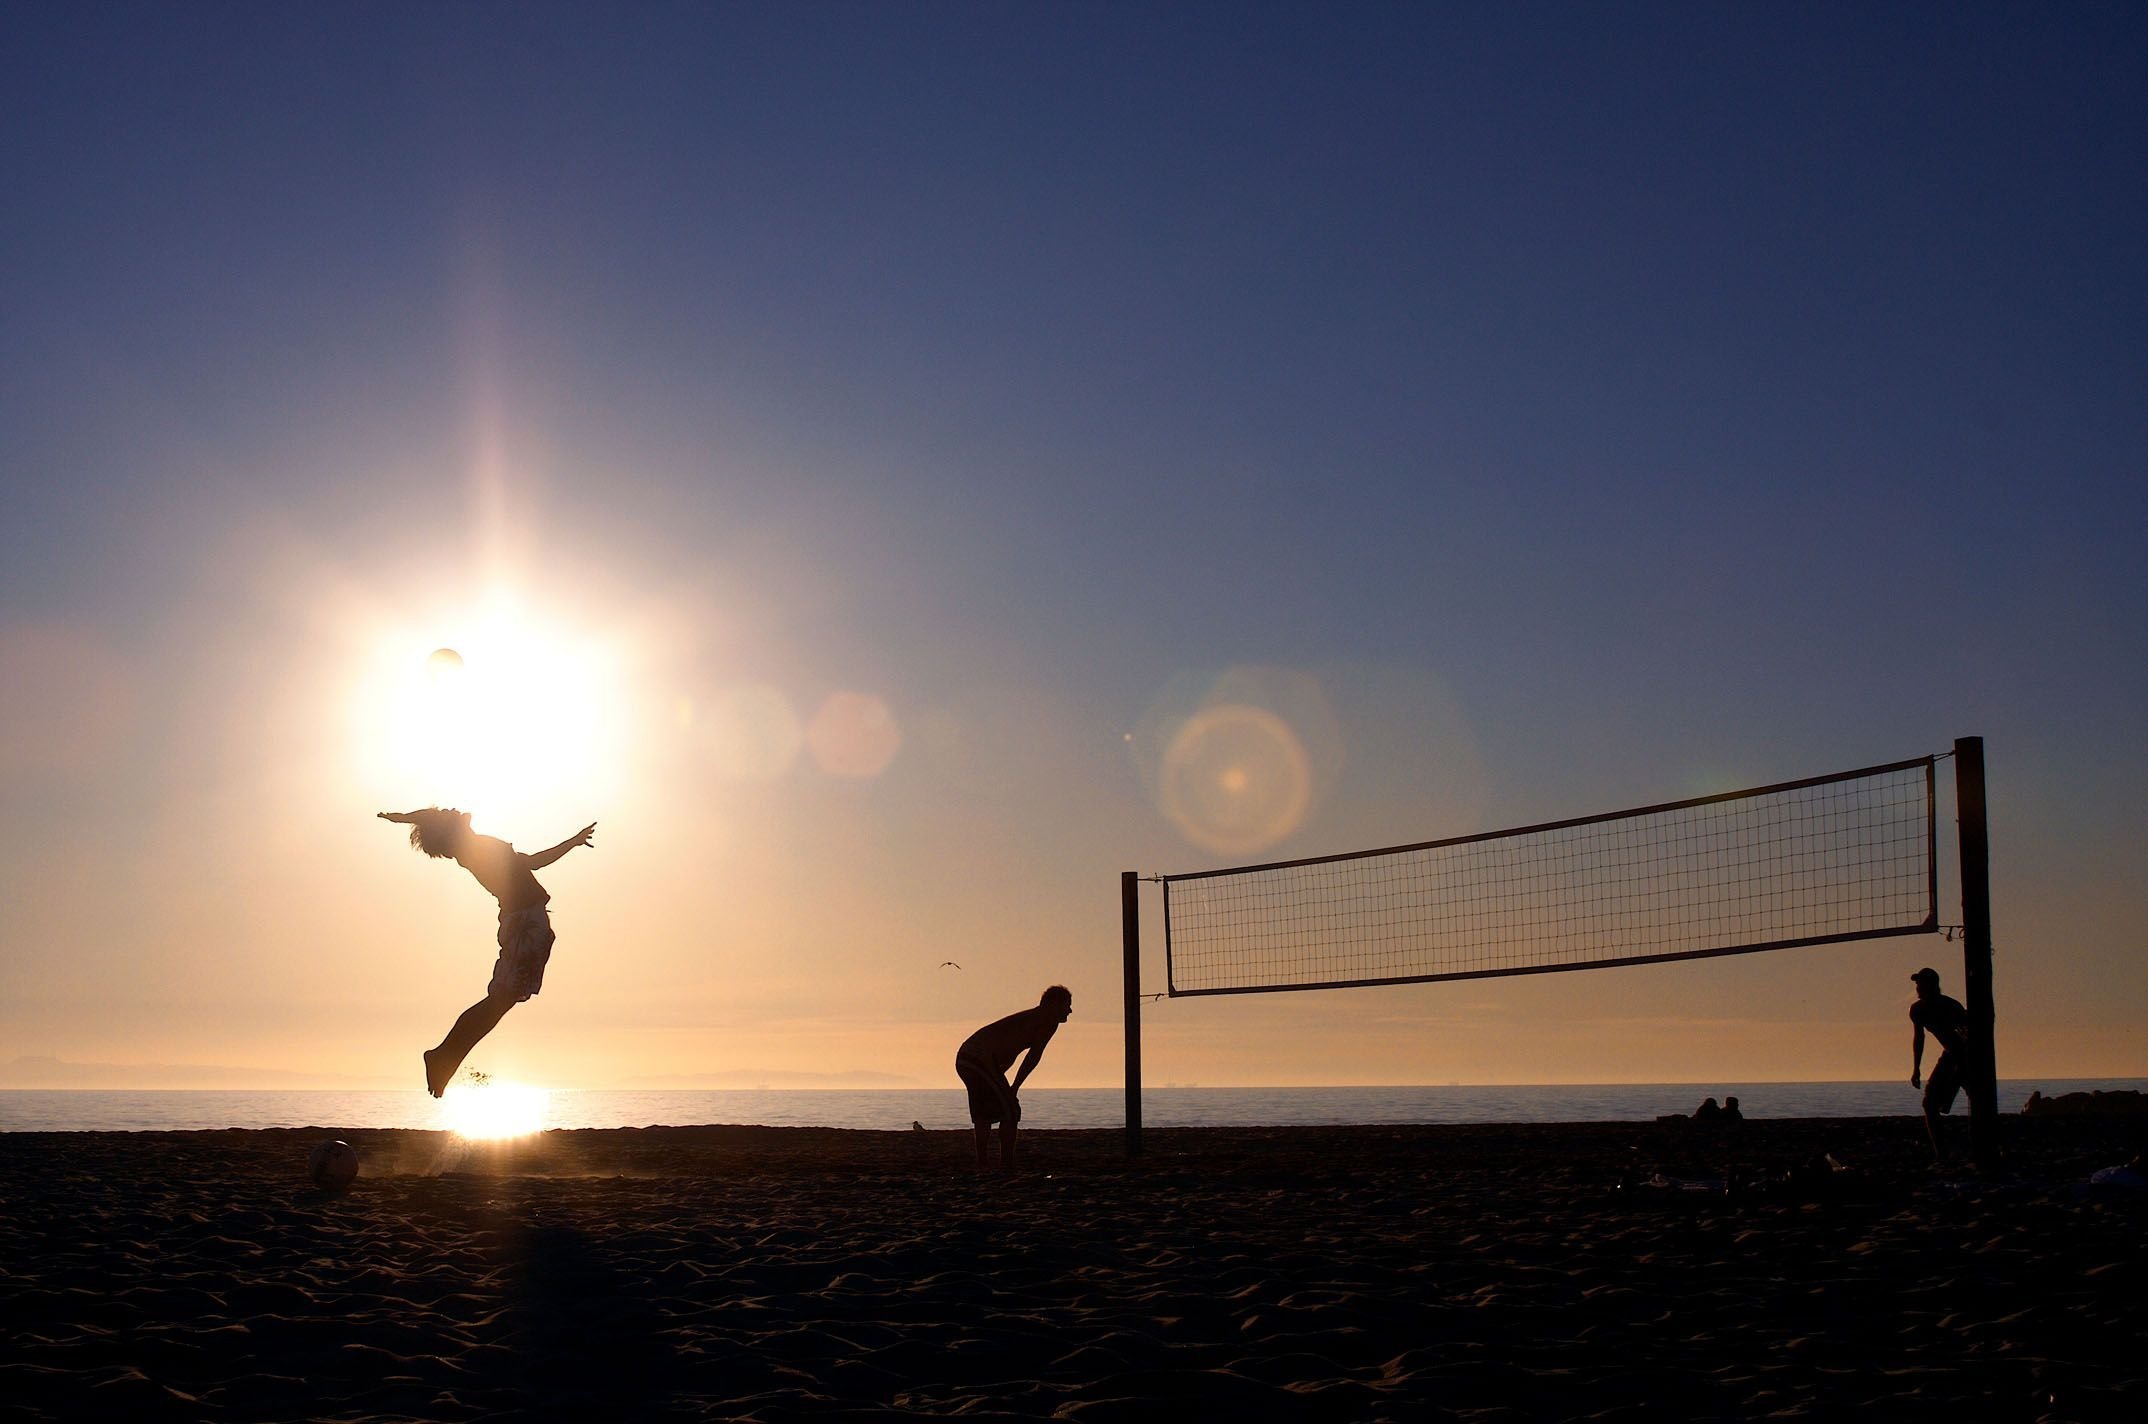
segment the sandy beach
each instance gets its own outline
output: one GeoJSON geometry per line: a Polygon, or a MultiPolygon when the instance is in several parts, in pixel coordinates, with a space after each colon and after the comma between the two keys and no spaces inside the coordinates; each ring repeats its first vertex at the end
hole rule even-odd
{"type": "Polygon", "coordinates": [[[421,1132],[251,1131],[0,1135],[0,1419],[499,1419],[531,1416],[774,1420],[957,1415],[972,1419],[1640,1420],[1645,1418],[2134,1419],[2148,1406],[2146,1192],[2086,1181],[2143,1148],[2148,1119],[2008,1119],[2006,1164],[1992,1173],[1932,1171],[1914,1118],[1750,1122],[1724,1138],[1653,1123],[1517,1127],[1151,1130],[1143,1159],[1126,1160],[1118,1133],[1031,1131],[1024,1173],[975,1176],[966,1134],[740,1127],[565,1131],[494,1145],[421,1132]],[[327,1135],[352,1141],[365,1171],[347,1194],[321,1194],[304,1177],[307,1150],[327,1135]]]}

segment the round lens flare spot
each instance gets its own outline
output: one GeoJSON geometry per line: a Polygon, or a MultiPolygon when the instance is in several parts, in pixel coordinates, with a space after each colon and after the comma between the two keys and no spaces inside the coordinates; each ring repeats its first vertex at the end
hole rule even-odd
{"type": "Polygon", "coordinates": [[[1216,853],[1241,854],[1259,851],[1286,837],[1300,825],[1313,797],[1313,774],[1306,752],[1292,728],[1275,714],[1255,706],[1228,702],[1204,708],[1186,721],[1171,738],[1163,756],[1159,789],[1162,810],[1190,841],[1216,853]]]}
{"type": "Polygon", "coordinates": [[[881,699],[866,693],[838,692],[826,701],[805,729],[805,743],[823,772],[837,777],[872,778],[883,773],[898,751],[904,738],[891,712],[881,699]]]}
{"type": "Polygon", "coordinates": [[[440,1101],[440,1123],[446,1131],[465,1139],[496,1140],[532,1135],[545,1129],[550,1097],[546,1090],[532,1086],[495,1080],[471,1083],[456,1081],[440,1101]]]}

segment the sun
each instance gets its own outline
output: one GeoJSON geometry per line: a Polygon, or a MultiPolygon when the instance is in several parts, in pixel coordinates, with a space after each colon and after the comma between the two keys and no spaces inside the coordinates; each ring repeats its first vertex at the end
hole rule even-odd
{"type": "Polygon", "coordinates": [[[456,806],[474,813],[480,828],[499,834],[565,817],[590,817],[619,787],[628,750],[619,652],[566,622],[536,615],[502,596],[476,616],[444,615],[427,626],[383,631],[353,718],[360,762],[370,769],[366,779],[412,805],[456,806]]]}
{"type": "Polygon", "coordinates": [[[550,1095],[542,1088],[494,1079],[453,1083],[440,1101],[439,1116],[442,1127],[457,1136],[469,1139],[495,1140],[531,1135],[546,1127],[550,1095]]]}

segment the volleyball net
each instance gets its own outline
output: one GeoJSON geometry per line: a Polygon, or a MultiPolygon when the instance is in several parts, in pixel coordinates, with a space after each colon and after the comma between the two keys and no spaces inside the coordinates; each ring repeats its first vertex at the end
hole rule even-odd
{"type": "Polygon", "coordinates": [[[1936,930],[1938,919],[1933,756],[1880,766],[1601,815],[1368,851],[1162,877],[1168,994],[1178,996],[1317,989],[1535,974],[1737,954],[1936,930]]]}

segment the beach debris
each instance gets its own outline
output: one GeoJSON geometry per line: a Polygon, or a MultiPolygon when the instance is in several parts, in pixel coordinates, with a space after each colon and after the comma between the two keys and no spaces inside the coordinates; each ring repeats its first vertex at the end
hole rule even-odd
{"type": "Polygon", "coordinates": [[[1817,1152],[1757,1185],[1761,1195],[1808,1202],[1854,1200],[1869,1195],[1874,1185],[1863,1171],[1832,1152],[1817,1152]]]}
{"type": "Polygon", "coordinates": [[[345,1141],[339,1139],[320,1142],[312,1149],[308,1159],[309,1176],[316,1186],[325,1192],[338,1193],[347,1189],[358,1175],[360,1164],[355,1150],[345,1141]]]}
{"type": "Polygon", "coordinates": [[[2141,1155],[2137,1155],[2126,1163],[2100,1169],[2092,1173],[2087,1180],[2091,1185],[2135,1190],[2148,1189],[2148,1166],[2141,1155]]]}

